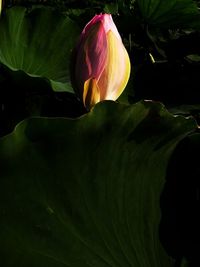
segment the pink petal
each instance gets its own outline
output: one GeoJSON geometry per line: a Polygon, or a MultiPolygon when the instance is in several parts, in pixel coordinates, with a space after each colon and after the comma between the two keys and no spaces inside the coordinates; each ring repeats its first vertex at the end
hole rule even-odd
{"type": "Polygon", "coordinates": [[[105,63],[107,55],[107,41],[105,31],[102,22],[98,22],[92,26],[88,32],[83,35],[82,36],[78,49],[78,53],[77,55],[75,75],[77,76],[76,80],[80,81],[79,86],[79,88],[83,88],[84,82],[90,78],[94,78],[98,80],[105,66],[105,63]]]}
{"type": "Polygon", "coordinates": [[[121,38],[116,27],[116,26],[113,21],[111,14],[102,14],[94,16],[92,20],[86,25],[83,31],[83,34],[87,33],[93,25],[97,23],[98,22],[102,22],[103,24],[104,29],[107,34],[110,30],[116,35],[117,39],[118,37],[121,41],[121,38]]]}

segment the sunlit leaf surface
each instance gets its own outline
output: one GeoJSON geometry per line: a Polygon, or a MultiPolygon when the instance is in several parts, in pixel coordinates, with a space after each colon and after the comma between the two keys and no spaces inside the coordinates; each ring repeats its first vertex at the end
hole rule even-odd
{"type": "Polygon", "coordinates": [[[0,62],[2,63],[14,71],[21,70],[30,76],[46,78],[50,83],[52,87],[55,91],[65,91],[72,92],[69,75],[69,63],[71,51],[76,41],[79,31],[75,23],[68,18],[61,15],[56,12],[46,8],[37,8],[30,12],[21,7],[17,7],[6,10],[6,15],[1,17],[0,24],[0,34],[1,38],[0,45],[0,62]]]}

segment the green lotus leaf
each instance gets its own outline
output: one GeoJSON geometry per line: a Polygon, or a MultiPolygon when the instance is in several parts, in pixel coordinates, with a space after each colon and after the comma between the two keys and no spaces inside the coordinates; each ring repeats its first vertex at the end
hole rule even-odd
{"type": "Polygon", "coordinates": [[[1,38],[0,47],[0,62],[9,68],[14,71],[20,70],[33,77],[38,77],[47,79],[55,91],[64,91],[73,92],[70,82],[69,73],[69,64],[70,54],[79,33],[77,25],[70,19],[49,8],[36,8],[29,12],[25,8],[19,7],[14,7],[7,10],[5,15],[0,18],[0,34],[1,38]]]}
{"type": "Polygon", "coordinates": [[[137,0],[139,6],[142,14],[148,24],[165,27],[200,27],[199,21],[200,17],[200,12],[199,14],[198,8],[195,2],[191,0],[137,0]]]}
{"type": "Polygon", "coordinates": [[[195,121],[179,116],[172,116],[160,103],[140,102],[131,106],[119,104],[111,101],[106,101],[96,105],[89,113],[77,119],[57,118],[31,118],[21,122],[11,134],[0,139],[0,235],[0,265],[6,267],[62,267],[66,266],[75,267],[172,267],[173,263],[164,250],[159,239],[159,224],[161,216],[160,205],[160,197],[165,180],[166,171],[170,156],[179,141],[196,128],[195,121]]]}

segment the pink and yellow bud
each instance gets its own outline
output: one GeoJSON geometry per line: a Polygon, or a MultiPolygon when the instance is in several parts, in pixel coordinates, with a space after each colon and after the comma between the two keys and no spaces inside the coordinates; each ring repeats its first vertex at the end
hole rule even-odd
{"type": "Polygon", "coordinates": [[[83,102],[86,108],[89,109],[97,103],[103,100],[116,100],[123,91],[128,81],[130,74],[130,62],[128,54],[123,44],[120,36],[110,14],[100,14],[102,15],[97,15],[87,24],[83,30],[78,44],[75,51],[75,55],[73,64],[72,77],[75,91],[83,102]]]}

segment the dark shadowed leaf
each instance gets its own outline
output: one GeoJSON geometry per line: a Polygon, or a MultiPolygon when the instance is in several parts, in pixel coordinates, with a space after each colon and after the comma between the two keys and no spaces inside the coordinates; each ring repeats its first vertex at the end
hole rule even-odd
{"type": "Polygon", "coordinates": [[[119,104],[109,101],[97,105],[91,112],[77,119],[72,120],[63,118],[52,119],[44,118],[33,118],[24,121],[17,126],[14,132],[0,140],[0,194],[1,198],[0,205],[0,265],[6,267],[59,267],[63,266],[78,267],[173,267],[172,262],[160,245],[158,228],[160,220],[160,195],[163,187],[169,158],[177,143],[197,126],[192,119],[188,119],[178,116],[172,116],[160,103],[141,102],[131,106],[119,104]]]}
{"type": "Polygon", "coordinates": [[[69,76],[69,64],[70,54],[78,35],[79,31],[75,23],[68,18],[64,17],[56,12],[46,8],[37,8],[28,13],[25,8],[17,7],[6,10],[6,15],[0,19],[0,34],[1,38],[0,47],[0,62],[2,63],[14,71],[21,70],[33,77],[46,78],[50,83],[52,87],[55,91],[65,91],[72,92],[69,76]]]}
{"type": "Polygon", "coordinates": [[[144,18],[148,24],[152,24],[156,26],[172,27],[176,26],[189,27],[200,27],[200,14],[198,10],[197,6],[194,1],[190,0],[137,0],[139,6],[141,11],[144,18]]]}

